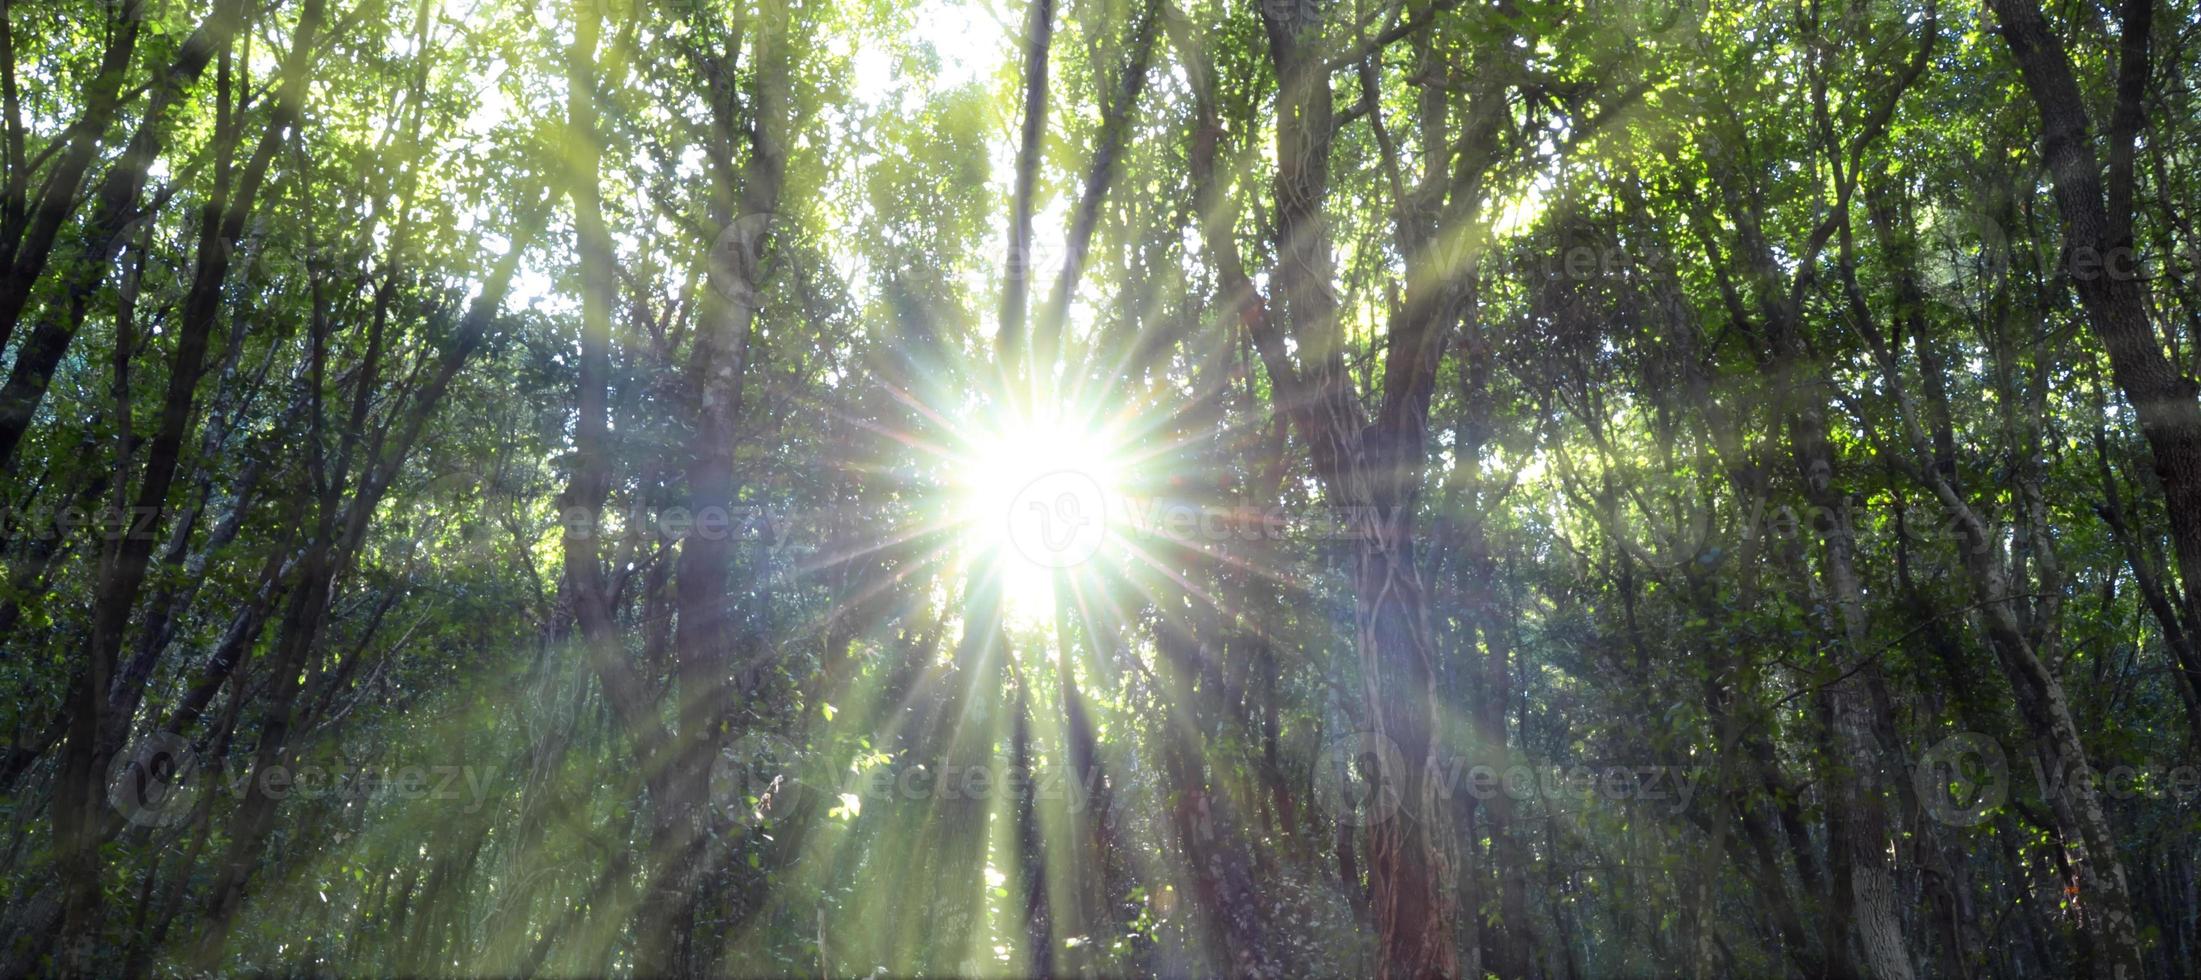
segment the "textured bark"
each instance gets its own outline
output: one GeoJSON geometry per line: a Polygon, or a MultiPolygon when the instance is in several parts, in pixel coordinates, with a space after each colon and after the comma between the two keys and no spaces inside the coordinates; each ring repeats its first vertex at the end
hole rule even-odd
{"type": "Polygon", "coordinates": [[[139,204],[151,166],[159,158],[166,117],[181,95],[200,76],[216,51],[226,48],[243,15],[240,0],[223,0],[185,41],[173,63],[157,78],[145,113],[119,159],[107,172],[92,195],[97,208],[80,232],[71,255],[61,264],[66,276],[58,296],[17,351],[4,386],[0,386],[0,473],[7,469],[44,396],[53,373],[88,314],[91,302],[133,225],[144,213],[139,204]]]}
{"type": "Polygon", "coordinates": [[[2150,0],[2128,0],[2122,7],[2116,101],[2108,142],[2109,165],[2106,176],[2084,99],[2063,42],[2054,33],[2036,0],[1989,0],[2001,34],[2036,105],[2042,124],[2042,149],[2063,226],[2066,267],[2089,324],[2109,356],[2113,378],[2134,411],[2163,486],[2182,585],[2183,610],[2189,622],[2201,622],[2201,480],[2201,387],[2168,357],[2152,323],[2147,282],[2135,275],[2132,146],[2145,121],[2144,93],[2150,69],[2148,49],[2154,6],[2150,0]]]}
{"type": "Polygon", "coordinates": [[[183,306],[159,426],[147,446],[132,515],[152,515],[142,530],[134,525],[112,538],[101,557],[98,596],[84,662],[72,686],[70,735],[52,808],[56,837],[70,889],[64,921],[63,949],[77,969],[86,968],[101,928],[98,843],[106,824],[101,781],[115,743],[109,727],[128,721],[112,717],[107,697],[131,611],[143,584],[154,538],[193,415],[197,387],[230,260],[276,152],[284,144],[300,111],[312,43],[322,15],[319,0],[309,0],[281,66],[281,85],[273,115],[233,188],[224,188],[207,207],[201,220],[198,260],[183,306]]]}
{"type": "Polygon", "coordinates": [[[82,181],[123,103],[122,88],[143,26],[146,0],[123,0],[97,70],[84,89],[84,111],[60,137],[63,148],[44,179],[42,191],[27,217],[21,237],[4,243],[6,266],[0,273],[0,348],[11,338],[32,293],[46,267],[60,229],[79,204],[82,181]]]}
{"type": "MultiPolygon", "coordinates": [[[[1379,934],[1379,976],[1455,975],[1462,969],[1451,932],[1455,911],[1449,853],[1439,829],[1452,826],[1431,783],[1437,762],[1435,649],[1415,546],[1416,505],[1426,464],[1428,409],[1443,341],[1464,310],[1464,283],[1435,236],[1464,234],[1472,226],[1490,146],[1472,126],[1464,139],[1459,169],[1430,165],[1421,191],[1399,202],[1399,245],[1408,258],[1408,294],[1392,321],[1383,366],[1382,401],[1372,419],[1362,407],[1344,360],[1325,214],[1332,142],[1338,126],[1320,30],[1297,9],[1263,8],[1263,24],[1277,77],[1275,310],[1242,303],[1240,315],[1270,376],[1275,401],[1306,444],[1327,498],[1354,516],[1356,638],[1371,728],[1398,749],[1403,771],[1378,776],[1395,782],[1400,813],[1371,824],[1368,837],[1371,904],[1379,934]]],[[[1449,147],[1440,112],[1423,137],[1449,147]]],[[[1225,267],[1225,295],[1248,290],[1225,267]]]]}
{"type": "MultiPolygon", "coordinates": [[[[1863,971],[1882,980],[1900,980],[1914,976],[1898,906],[1900,899],[1894,870],[1888,857],[1890,831],[1883,789],[1902,777],[1884,765],[1885,753],[1874,732],[1873,705],[1860,659],[1866,656],[1868,631],[1860,582],[1854,568],[1855,544],[1844,501],[1826,488],[1833,458],[1825,437],[1824,414],[1813,405],[1797,412],[1790,427],[1799,467],[1803,469],[1819,519],[1818,531],[1823,549],[1820,571],[1836,613],[1844,655],[1836,666],[1847,675],[1826,691],[1840,756],[1828,808],[1842,816],[1830,847],[1838,876],[1846,876],[1849,895],[1828,914],[1846,919],[1847,940],[1855,943],[1863,959],[1863,971]]],[[[1847,959],[1839,949],[1830,950],[1830,960],[1838,965],[1847,959]]],[[[1838,904],[1845,898],[1840,884],[1836,888],[1838,904]]]]}
{"type": "Polygon", "coordinates": [[[1026,336],[1027,301],[1034,265],[1031,250],[1033,213],[1045,131],[1051,42],[1054,26],[1055,0],[1034,0],[1028,10],[1023,55],[1023,108],[1011,212],[1006,273],[995,347],[1010,377],[1014,379],[1028,343],[1026,336]]]}
{"type": "MultiPolygon", "coordinates": [[[[1836,754],[1830,779],[1829,858],[1835,884],[1833,908],[1827,913],[1838,932],[1829,941],[1828,960],[1842,973],[1853,945],[1863,957],[1861,972],[1886,980],[1903,980],[1913,975],[1898,909],[1898,889],[1888,856],[1890,830],[1883,790],[1902,777],[1887,764],[1889,747],[1880,744],[1868,676],[1877,667],[1868,657],[1870,632],[1860,579],[1855,568],[1856,546],[1847,498],[1834,484],[1837,467],[1825,409],[1829,395],[1823,381],[1809,380],[1792,397],[1786,410],[1789,446],[1822,549],[1818,570],[1833,613],[1829,626],[1837,639],[1836,679],[1823,692],[1836,754]]],[[[1794,377],[1803,377],[1801,340],[1792,307],[1775,299],[1765,304],[1772,365],[1794,377]]],[[[1770,268],[1770,257],[1759,251],[1761,278],[1770,268]]]]}

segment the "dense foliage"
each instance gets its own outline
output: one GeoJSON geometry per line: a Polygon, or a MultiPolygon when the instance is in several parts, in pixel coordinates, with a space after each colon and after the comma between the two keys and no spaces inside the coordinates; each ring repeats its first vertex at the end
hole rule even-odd
{"type": "Polygon", "coordinates": [[[865,0],[0,0],[0,816],[0,974],[767,974],[2201,976],[2201,288],[2201,8],[2188,1],[1264,0],[865,0]]]}

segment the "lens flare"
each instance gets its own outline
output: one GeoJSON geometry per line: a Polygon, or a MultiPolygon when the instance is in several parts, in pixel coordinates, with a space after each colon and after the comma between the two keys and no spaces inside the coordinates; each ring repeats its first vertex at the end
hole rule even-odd
{"type": "Polygon", "coordinates": [[[952,474],[961,544],[966,560],[994,563],[1001,573],[1005,613],[1014,620],[1044,617],[1050,610],[1056,576],[1074,573],[1102,556],[1110,540],[1110,520],[1125,475],[1122,450],[1103,427],[1065,413],[1049,412],[989,418],[972,426],[966,438],[969,451],[952,474]]]}

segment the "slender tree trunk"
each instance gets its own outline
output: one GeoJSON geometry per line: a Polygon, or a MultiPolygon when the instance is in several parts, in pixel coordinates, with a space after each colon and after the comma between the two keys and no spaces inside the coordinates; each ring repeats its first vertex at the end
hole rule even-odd
{"type": "Polygon", "coordinates": [[[2065,266],[2091,327],[2108,353],[2114,378],[2137,417],[2141,433],[2150,445],[2163,489],[2183,587],[2183,603],[2188,622],[2201,622],[2201,388],[2166,355],[2151,318],[2147,282],[2139,276],[2132,227],[2134,142],[2144,125],[2153,0],[2123,1],[2115,111],[2108,137],[2109,168],[2105,177],[2090,116],[2063,42],[2056,36],[2036,0],[1989,0],[1999,30],[2037,107],[2042,124],[2043,153],[2063,224],[2065,266]]]}
{"type": "MultiPolygon", "coordinates": [[[[1036,204],[1037,180],[1046,128],[1050,51],[1054,22],[1054,0],[1033,0],[1027,12],[1025,44],[1023,110],[1011,214],[1008,261],[995,347],[1010,378],[1015,380],[1028,343],[1026,336],[1027,302],[1032,274],[1032,214],[1036,204]]],[[[1014,396],[1023,396],[1023,390],[1014,390],[1014,396]]],[[[1051,366],[1041,365],[1041,369],[1051,371],[1051,366]]]]}
{"type": "Polygon", "coordinates": [[[96,71],[84,90],[84,111],[60,137],[64,147],[44,181],[43,190],[32,209],[21,237],[4,243],[6,268],[0,271],[0,348],[8,342],[50,257],[56,237],[79,203],[82,182],[123,102],[122,90],[145,17],[145,0],[124,0],[96,71]]]}
{"type": "Polygon", "coordinates": [[[107,761],[101,748],[114,743],[109,726],[128,721],[109,717],[108,693],[123,635],[144,579],[159,515],[164,513],[183,442],[192,418],[197,386],[232,253],[255,203],[269,166],[297,119],[322,6],[318,0],[308,0],[280,70],[282,81],[272,117],[231,193],[217,195],[202,218],[198,264],[183,306],[159,427],[146,448],[140,485],[127,525],[110,541],[102,557],[91,636],[72,697],[70,737],[54,802],[55,833],[70,888],[63,943],[76,969],[86,969],[100,930],[100,864],[96,849],[105,825],[101,781],[107,761]]]}
{"type": "MultiPolygon", "coordinates": [[[[1953,434],[1943,431],[1952,413],[1939,375],[1926,376],[1929,405],[1923,412],[1906,387],[1894,350],[1874,318],[1857,281],[1845,223],[1839,269],[1852,316],[1865,335],[1902,412],[1902,425],[1913,461],[1909,468],[1955,518],[1960,556],[1989,641],[2016,696],[2020,716],[2032,738],[2042,769],[2041,785],[2080,887],[2081,929],[2098,974],[2106,977],[2139,976],[2144,966],[2127,877],[2115,850],[2117,839],[2102,808],[2098,782],[2088,760],[2061,683],[2042,661],[2032,633],[2020,622],[2018,586],[1994,531],[1960,492],[1938,446],[1953,443],[1953,434]],[[1936,429],[1930,441],[1922,417],[1936,429]]],[[[1899,294],[1906,306],[1916,307],[1907,269],[1898,269],[1899,294]]],[[[2042,544],[2044,574],[2053,567],[2052,543],[2042,544]]],[[[1896,241],[1896,252],[1908,255],[1903,242],[1896,241]]],[[[2054,591],[2052,581],[2043,583],[2041,591],[2054,591]]]]}
{"type": "MultiPolygon", "coordinates": [[[[160,155],[162,132],[169,110],[201,74],[216,52],[226,47],[244,14],[239,0],[222,0],[183,44],[173,64],[157,80],[145,114],[118,161],[106,172],[93,196],[98,207],[80,234],[73,253],[62,265],[66,277],[59,296],[19,348],[4,386],[0,386],[0,471],[6,470],[46,391],[53,372],[88,315],[88,307],[129,233],[131,224],[141,219],[140,199],[151,168],[160,155]]],[[[0,292],[0,313],[6,313],[6,295],[0,292]]]]}

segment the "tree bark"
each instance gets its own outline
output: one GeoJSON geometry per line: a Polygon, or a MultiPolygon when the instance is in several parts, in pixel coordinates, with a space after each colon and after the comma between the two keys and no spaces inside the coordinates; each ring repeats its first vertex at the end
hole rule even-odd
{"type": "Polygon", "coordinates": [[[44,271],[60,229],[79,204],[82,181],[123,102],[122,89],[144,20],[145,0],[126,0],[120,5],[114,31],[104,49],[99,66],[84,90],[85,110],[60,138],[65,145],[44,182],[44,188],[28,217],[21,238],[2,243],[7,268],[0,272],[0,348],[10,339],[33,290],[44,271]]]}
{"type": "Polygon", "coordinates": [[[308,0],[281,68],[281,88],[269,123],[233,189],[218,193],[202,215],[198,263],[184,302],[159,426],[146,448],[139,489],[127,524],[108,543],[101,560],[98,596],[84,662],[72,687],[70,732],[53,806],[55,837],[70,887],[63,927],[65,956],[75,970],[87,969],[101,929],[99,841],[106,826],[102,779],[108,760],[101,747],[115,743],[108,729],[128,721],[111,717],[107,697],[129,616],[143,583],[159,515],[164,513],[183,441],[192,419],[196,390],[230,260],[273,158],[299,117],[312,45],[321,17],[320,0],[308,0]]]}
{"type": "MultiPolygon", "coordinates": [[[[138,205],[151,167],[158,158],[167,113],[185,90],[200,76],[216,51],[226,48],[243,14],[240,0],[223,0],[184,42],[173,64],[158,78],[144,116],[116,164],[107,171],[93,195],[98,207],[81,232],[73,254],[62,266],[67,276],[57,303],[53,303],[18,350],[0,395],[0,472],[5,472],[45,393],[53,372],[88,315],[90,301],[107,277],[110,265],[128,237],[130,226],[144,215],[138,205]]],[[[0,295],[0,312],[5,312],[5,297],[0,295]]]]}
{"type": "Polygon", "coordinates": [[[2113,377],[2135,413],[2142,434],[2150,446],[2166,499],[2188,622],[2201,622],[2201,481],[2201,387],[2166,356],[2151,320],[2147,282],[2139,276],[2132,229],[2133,143],[2145,121],[2144,95],[2149,69],[2148,51],[2154,6],[2151,0],[2126,0],[2123,9],[2115,107],[2108,148],[2110,166],[2105,176],[2085,101],[2063,42],[2055,35],[2036,0],[1989,0],[2002,36],[2037,107],[2042,125],[2042,150],[2063,225],[2065,267],[2090,324],[2109,356],[2113,377]]]}

